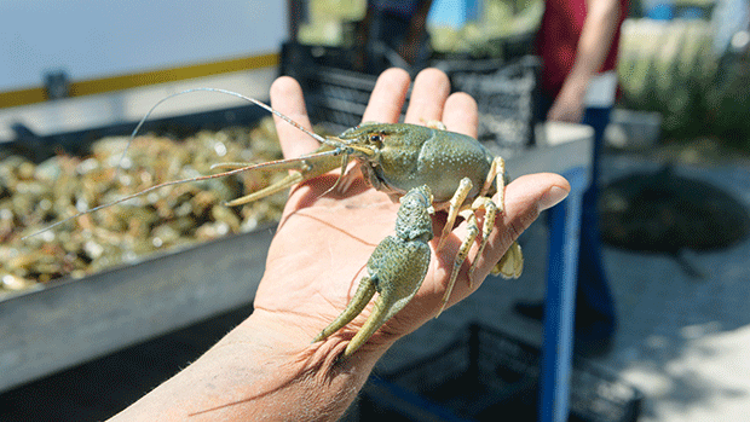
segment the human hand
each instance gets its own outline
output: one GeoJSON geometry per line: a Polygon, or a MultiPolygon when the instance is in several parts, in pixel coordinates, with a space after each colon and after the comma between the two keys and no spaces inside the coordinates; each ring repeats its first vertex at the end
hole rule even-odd
{"type": "Polygon", "coordinates": [[[584,100],[587,82],[574,80],[572,76],[566,80],[554,101],[546,117],[550,121],[557,121],[573,123],[581,123],[584,112],[584,100]]]}
{"type": "MultiPolygon", "coordinates": [[[[437,239],[431,241],[432,259],[427,276],[414,299],[375,333],[365,345],[343,362],[338,359],[354,333],[370,315],[372,305],[346,327],[323,341],[311,344],[311,340],[343,310],[355,290],[369,257],[378,243],[393,232],[398,205],[386,195],[369,187],[360,174],[344,193],[329,190],[339,176],[333,173],[304,182],[293,189],[269,251],[265,273],[257,292],[252,315],[223,338],[199,359],[116,416],[113,420],[243,420],[337,420],[349,405],[365,382],[376,361],[394,341],[414,330],[438,312],[460,241],[466,234],[465,222],[456,227],[442,250],[435,254],[437,239]]],[[[505,199],[506,211],[498,219],[483,256],[475,258],[476,245],[463,266],[449,302],[449,307],[480,287],[482,281],[518,235],[534,221],[540,212],[563,199],[570,188],[566,180],[555,174],[537,174],[519,178],[507,186],[505,199]],[[479,259],[472,289],[468,285],[467,271],[473,259],[479,259]]],[[[415,81],[405,121],[415,123],[441,119],[449,129],[476,137],[477,111],[475,101],[465,94],[449,95],[448,79],[441,71],[430,69],[420,72],[415,81]]],[[[404,70],[392,69],[381,74],[363,118],[370,121],[394,122],[398,119],[410,80],[404,70]]],[[[290,78],[280,78],[271,87],[273,107],[310,129],[300,86],[290,78]]],[[[317,148],[317,142],[277,119],[277,127],[285,157],[298,157],[317,148]]],[[[433,221],[436,232],[440,232],[445,216],[438,215],[433,221]]]]}
{"type": "MultiPolygon", "coordinates": [[[[269,251],[265,274],[256,294],[253,318],[266,322],[285,338],[292,351],[324,350],[323,354],[339,354],[370,313],[371,305],[342,330],[322,342],[310,345],[312,338],[339,315],[350,299],[365,271],[365,266],[376,245],[393,231],[398,206],[387,195],[371,188],[359,174],[346,192],[327,192],[339,176],[337,172],[302,183],[292,190],[280,224],[269,251]]],[[[533,222],[541,211],[562,200],[569,190],[567,181],[554,173],[523,176],[507,186],[505,199],[506,213],[497,219],[496,226],[482,257],[475,258],[476,245],[460,273],[448,305],[453,305],[479,287],[491,269],[521,232],[533,222]],[[472,288],[469,287],[467,271],[473,259],[479,259],[472,288]]],[[[438,238],[429,243],[433,251],[429,270],[420,290],[411,302],[380,329],[355,355],[368,354],[376,359],[397,339],[415,330],[438,312],[460,241],[467,233],[463,223],[457,226],[443,249],[435,253],[438,238]]],[[[434,68],[420,72],[415,81],[405,122],[419,124],[432,120],[442,120],[450,130],[476,137],[478,115],[475,101],[466,94],[449,95],[450,88],[447,76],[434,68]]],[[[397,122],[410,81],[407,72],[392,68],[381,75],[363,117],[363,121],[397,122]]],[[[310,127],[299,85],[290,78],[281,77],[271,87],[271,99],[274,107],[306,127],[310,127]]],[[[294,157],[308,153],[317,148],[317,143],[286,123],[277,121],[277,128],[285,157],[294,157]]],[[[445,215],[435,217],[435,232],[440,233],[445,215]]]]}

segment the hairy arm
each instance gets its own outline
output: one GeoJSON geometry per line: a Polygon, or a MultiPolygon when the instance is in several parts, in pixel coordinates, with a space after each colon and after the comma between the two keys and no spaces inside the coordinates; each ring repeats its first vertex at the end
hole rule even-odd
{"type": "Polygon", "coordinates": [[[600,69],[610,50],[620,17],[620,11],[619,0],[587,0],[587,13],[577,48],[574,64],[550,110],[548,120],[566,121],[575,123],[580,122],[583,115],[584,103],[583,103],[589,81],[600,69]]]}
{"type": "MultiPolygon", "coordinates": [[[[376,362],[396,340],[413,331],[438,312],[449,276],[443,265],[432,265],[422,287],[412,301],[388,322],[354,355],[344,360],[338,358],[359,326],[365,321],[371,306],[341,331],[323,341],[311,344],[311,340],[342,311],[355,288],[364,266],[376,245],[392,231],[398,206],[386,195],[371,189],[360,176],[345,193],[327,192],[338,176],[329,175],[306,182],[292,190],[283,217],[268,253],[266,269],[255,298],[253,314],[195,362],[113,418],[117,421],[223,420],[228,421],[253,420],[333,421],[340,417],[359,392],[376,362]]],[[[534,221],[540,212],[563,199],[570,189],[566,180],[552,173],[520,177],[506,188],[506,212],[496,223],[496,231],[478,265],[473,286],[469,287],[466,267],[461,273],[449,305],[454,304],[474,291],[517,236],[534,221]]],[[[475,136],[477,121],[476,103],[466,94],[449,95],[450,88],[446,74],[429,68],[416,76],[406,122],[442,120],[448,128],[475,136]]],[[[399,68],[382,73],[373,93],[363,120],[393,122],[397,120],[410,83],[408,74],[399,68]]],[[[291,79],[282,77],[270,88],[273,106],[305,126],[310,127],[299,85],[291,79]]],[[[308,153],[318,145],[287,124],[276,122],[285,157],[293,157],[308,153]]],[[[458,245],[458,241],[450,243],[437,257],[432,244],[434,262],[451,262],[458,245]]],[[[453,231],[459,236],[467,230],[463,223],[453,231]]]]}

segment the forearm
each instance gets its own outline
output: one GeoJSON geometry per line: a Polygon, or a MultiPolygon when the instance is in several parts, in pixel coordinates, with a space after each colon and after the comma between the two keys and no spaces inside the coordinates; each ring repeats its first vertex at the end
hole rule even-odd
{"type": "Polygon", "coordinates": [[[619,22],[620,12],[618,0],[589,0],[587,14],[578,43],[576,55],[572,69],[567,75],[557,96],[547,116],[548,120],[556,120],[574,122],[580,122],[584,112],[586,91],[592,76],[598,72],[609,53],[614,36],[619,22]]]}
{"type": "Polygon", "coordinates": [[[281,325],[276,317],[270,317],[257,310],[251,317],[230,333],[198,360],[115,417],[113,421],[132,420],[136,421],[209,420],[282,420],[317,421],[336,420],[346,409],[356,396],[382,351],[364,350],[344,362],[336,359],[344,342],[330,341],[311,345],[308,333],[303,333],[290,321],[281,325]]]}
{"type": "Polygon", "coordinates": [[[578,83],[584,89],[591,77],[598,72],[609,53],[614,35],[615,35],[620,17],[620,9],[618,0],[588,0],[587,5],[588,9],[586,17],[578,44],[576,58],[573,66],[565,82],[578,83]]]}

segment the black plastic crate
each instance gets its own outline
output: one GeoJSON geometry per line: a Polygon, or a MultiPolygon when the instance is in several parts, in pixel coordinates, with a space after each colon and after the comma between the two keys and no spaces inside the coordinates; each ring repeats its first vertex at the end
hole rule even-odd
{"type": "MultiPolygon", "coordinates": [[[[540,350],[535,347],[479,324],[472,324],[447,347],[434,355],[398,370],[372,378],[366,385],[357,405],[348,420],[366,421],[387,419],[392,422],[403,420],[422,421],[448,420],[477,421],[496,421],[499,415],[514,421],[538,421],[537,412],[540,350]]],[[[637,420],[643,396],[639,391],[613,374],[580,357],[574,357],[571,385],[570,412],[569,422],[629,422],[637,420]]]]}
{"type": "Polygon", "coordinates": [[[351,60],[354,60],[353,51],[338,48],[304,45],[288,41],[282,46],[281,73],[295,78],[300,84],[304,92],[308,114],[313,124],[321,125],[331,132],[337,134],[360,123],[371,93],[374,88],[377,76],[351,70],[351,60]]]}
{"type": "Polygon", "coordinates": [[[465,71],[454,65],[455,70],[449,73],[454,90],[467,92],[477,101],[479,113],[478,139],[489,146],[493,153],[507,157],[522,151],[535,143],[535,125],[541,120],[537,112],[540,60],[534,56],[528,56],[490,72],[469,70],[465,71]]]}
{"type": "Polygon", "coordinates": [[[371,93],[375,85],[376,77],[362,73],[321,66],[315,67],[313,71],[300,74],[298,80],[302,86],[305,96],[308,113],[313,124],[320,124],[333,133],[337,134],[360,124],[371,93]]]}
{"type": "Polygon", "coordinates": [[[344,70],[354,70],[354,65],[357,59],[357,50],[353,48],[326,46],[301,44],[301,43],[289,41],[282,44],[281,57],[281,61],[282,73],[292,75],[297,70],[303,70],[311,66],[320,66],[336,68],[344,70]]]}
{"type": "MultiPolygon", "coordinates": [[[[539,61],[533,56],[527,56],[511,64],[504,65],[502,60],[493,59],[475,60],[466,59],[436,61],[431,64],[445,71],[450,77],[454,91],[466,91],[477,100],[480,114],[479,140],[495,154],[507,157],[525,149],[534,143],[534,127],[538,120],[536,111],[539,61]]],[[[340,65],[342,55],[348,57],[348,52],[343,50],[286,43],[282,55],[282,73],[293,77],[299,81],[305,94],[308,111],[313,123],[320,124],[336,134],[359,123],[378,76],[350,70],[340,65]]]]}

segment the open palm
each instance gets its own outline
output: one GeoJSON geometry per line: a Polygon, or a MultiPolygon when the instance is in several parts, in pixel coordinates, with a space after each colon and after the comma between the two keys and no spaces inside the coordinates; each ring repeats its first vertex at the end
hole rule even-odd
{"type": "MultiPolygon", "coordinates": [[[[274,319],[291,328],[286,334],[304,346],[345,308],[365,271],[365,265],[377,244],[393,232],[398,205],[385,194],[370,187],[359,175],[345,192],[329,191],[339,174],[330,174],[303,183],[292,190],[281,222],[270,248],[265,273],[255,299],[255,313],[274,319]]],[[[467,269],[475,258],[476,246],[463,266],[448,306],[469,295],[478,287],[515,238],[535,220],[553,186],[568,191],[569,186],[562,177],[551,174],[539,174],[520,178],[508,186],[506,192],[506,214],[497,218],[496,227],[474,275],[473,286],[469,287],[467,269]]],[[[435,253],[438,239],[431,241],[432,259],[426,279],[413,301],[378,331],[362,349],[379,350],[418,327],[438,312],[458,247],[466,231],[462,223],[452,233],[445,246],[435,253]]],[[[415,78],[405,122],[420,124],[433,120],[443,121],[449,130],[475,136],[478,116],[475,100],[465,94],[451,94],[447,75],[434,69],[426,69],[415,78]]],[[[410,82],[407,72],[392,68],[379,78],[363,117],[364,121],[397,122],[410,82]]],[[[300,87],[293,79],[281,77],[272,85],[271,98],[273,107],[310,128],[300,87]]],[[[277,128],[285,157],[294,157],[313,151],[318,143],[286,123],[277,121],[277,128]]],[[[370,313],[370,307],[344,329],[324,342],[332,347],[348,342],[370,313]]],[[[434,217],[435,232],[439,234],[444,216],[434,217]]]]}

